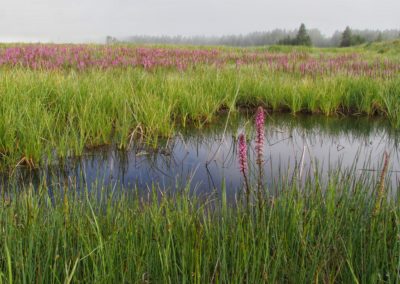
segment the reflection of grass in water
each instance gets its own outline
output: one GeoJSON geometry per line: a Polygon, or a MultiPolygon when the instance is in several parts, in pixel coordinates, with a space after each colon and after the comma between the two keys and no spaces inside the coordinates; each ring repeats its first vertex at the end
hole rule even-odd
{"type": "MultiPolygon", "coordinates": [[[[284,129],[297,130],[302,133],[309,135],[315,133],[321,133],[332,136],[345,135],[354,135],[357,137],[366,137],[377,131],[382,131],[387,132],[391,139],[396,139],[398,131],[392,127],[386,120],[380,117],[350,116],[340,116],[342,115],[331,116],[300,114],[293,115],[289,113],[273,113],[269,112],[266,116],[266,131],[273,129],[284,129]]],[[[199,139],[216,136],[221,134],[226,122],[226,115],[218,115],[218,118],[211,124],[203,126],[201,129],[195,128],[183,128],[178,125],[176,131],[181,134],[187,139],[199,139]]],[[[251,123],[255,116],[254,109],[243,109],[232,114],[229,120],[227,131],[232,132],[236,132],[239,127],[247,126],[250,130],[253,126],[251,123]]]]}
{"type": "MultiPolygon", "coordinates": [[[[135,143],[129,151],[119,150],[114,146],[108,146],[85,150],[81,157],[52,161],[33,174],[29,169],[22,168],[12,171],[19,177],[27,180],[20,183],[28,185],[32,175],[36,175],[34,185],[40,181],[41,173],[47,173],[51,176],[58,176],[58,172],[62,171],[74,175],[75,169],[81,168],[87,163],[96,169],[102,165],[108,165],[111,159],[117,172],[123,175],[129,173],[129,164],[136,163],[137,160],[143,160],[148,168],[156,173],[161,168],[169,169],[171,165],[179,164],[187,151],[196,153],[201,148],[203,152],[197,158],[201,161],[211,159],[218,150],[218,146],[222,142],[223,152],[223,160],[220,160],[220,167],[236,168],[236,145],[237,135],[245,126],[249,141],[255,141],[255,130],[253,126],[254,114],[242,114],[236,113],[229,118],[227,132],[223,140],[223,132],[227,118],[223,116],[215,122],[200,129],[178,128],[178,136],[168,139],[159,139],[157,148],[135,143]]],[[[385,149],[395,156],[397,152],[396,131],[391,128],[383,121],[364,118],[329,117],[308,115],[274,114],[267,116],[265,129],[267,142],[266,151],[267,168],[270,168],[269,163],[273,161],[275,170],[280,162],[280,150],[287,154],[287,151],[293,152],[289,160],[284,161],[289,166],[301,159],[301,152],[304,146],[320,145],[323,149],[326,144],[326,152],[333,147],[336,152],[337,141],[341,141],[350,145],[363,145],[373,140],[377,141],[372,146],[375,152],[371,152],[371,148],[359,146],[358,150],[362,160],[366,161],[381,153],[385,149]],[[292,148],[296,146],[296,150],[292,148]]],[[[311,159],[310,162],[321,157],[313,155],[307,147],[305,153],[306,160],[311,159]]],[[[249,152],[252,158],[255,154],[255,145],[251,142],[249,152]]],[[[361,163],[358,168],[375,169],[375,163],[365,167],[361,163]]],[[[109,170],[99,169],[97,174],[106,174],[109,170]]],[[[171,171],[169,175],[175,176],[179,174],[171,171]]],[[[393,161],[398,161],[398,157],[394,157],[393,161]]],[[[183,167],[181,171],[190,169],[183,167]]],[[[2,173],[3,180],[6,174],[2,173]]]]}
{"type": "MultiPolygon", "coordinates": [[[[113,168],[120,175],[124,175],[141,172],[138,168],[143,162],[146,168],[156,177],[165,175],[172,180],[177,176],[185,175],[184,172],[193,170],[192,165],[182,165],[188,152],[195,154],[196,164],[200,167],[205,166],[207,162],[218,154],[217,173],[224,168],[237,170],[237,157],[236,148],[237,134],[242,131],[245,124],[249,142],[249,151],[250,159],[254,159],[255,153],[255,130],[252,122],[254,115],[243,115],[236,113],[229,121],[226,135],[223,140],[223,131],[225,126],[226,116],[202,129],[179,129],[178,135],[169,139],[159,139],[157,148],[136,143],[128,150],[120,150],[114,145],[85,150],[81,157],[74,157],[58,161],[54,160],[39,169],[32,171],[28,168],[22,167],[11,171],[21,180],[20,184],[28,185],[33,176],[34,184],[38,184],[43,173],[52,177],[57,177],[59,172],[65,172],[64,176],[75,175],[76,169],[80,169],[87,164],[92,169],[90,175],[92,180],[100,175],[109,175],[109,170],[103,167],[113,164],[113,168]],[[221,142],[223,149],[218,149],[221,142]]],[[[316,160],[320,160],[326,170],[328,166],[335,166],[328,161],[333,162],[343,154],[340,147],[344,146],[351,159],[355,156],[360,156],[359,169],[371,170],[376,169],[376,163],[371,163],[367,166],[363,165],[363,161],[373,160],[385,150],[391,152],[396,170],[399,158],[397,151],[396,131],[392,129],[383,121],[358,118],[327,117],[307,115],[275,114],[267,116],[265,130],[267,145],[265,150],[266,168],[269,169],[273,167],[275,171],[289,167],[293,170],[296,165],[302,158],[302,150],[305,155],[306,169],[316,160]],[[314,145],[324,153],[330,152],[329,156],[313,151],[314,145]],[[350,149],[354,149],[354,153],[349,153],[350,149]]],[[[6,178],[7,173],[3,173],[0,177],[4,180],[11,180],[6,178]]],[[[146,184],[152,181],[146,179],[146,184]]],[[[251,167],[257,166],[252,163],[251,167]]]]}
{"type": "Polygon", "coordinates": [[[44,184],[35,192],[29,187],[23,191],[9,195],[3,194],[0,204],[0,228],[2,232],[0,274],[2,280],[9,281],[11,274],[15,282],[37,282],[46,283],[63,281],[68,278],[75,282],[138,282],[142,281],[179,283],[238,282],[258,283],[263,282],[295,282],[306,283],[318,280],[333,282],[374,282],[380,279],[390,282],[397,280],[400,241],[398,237],[400,208],[396,200],[383,198],[379,211],[375,212],[375,204],[381,198],[371,191],[376,185],[379,173],[372,177],[368,174],[357,177],[350,168],[340,173],[334,172],[327,181],[310,179],[304,185],[288,180],[282,172],[282,181],[275,184],[278,195],[274,197],[265,193],[263,207],[256,206],[256,201],[249,211],[240,202],[232,206],[226,203],[224,190],[220,199],[204,203],[189,195],[187,187],[173,196],[166,192],[160,196],[155,190],[143,200],[134,194],[117,189],[88,193],[71,190],[64,194],[55,189],[50,197],[44,184]]]}

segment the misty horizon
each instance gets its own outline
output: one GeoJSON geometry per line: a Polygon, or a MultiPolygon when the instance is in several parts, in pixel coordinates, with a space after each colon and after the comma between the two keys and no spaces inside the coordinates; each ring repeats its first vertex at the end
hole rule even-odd
{"type": "MultiPolygon", "coordinates": [[[[298,31],[298,28],[292,29],[286,29],[276,28],[276,29],[260,31],[252,31],[247,33],[237,34],[208,35],[204,34],[190,35],[182,35],[178,34],[172,35],[161,34],[157,35],[143,34],[134,34],[116,37],[110,34],[97,37],[86,37],[70,39],[64,39],[58,38],[54,39],[42,37],[37,38],[33,37],[0,37],[0,42],[9,43],[17,42],[26,43],[102,43],[106,43],[108,36],[122,42],[129,42],[130,39],[139,38],[158,39],[167,38],[171,40],[179,38],[185,40],[201,39],[202,38],[210,40],[231,37],[244,37],[259,34],[266,34],[280,31],[287,35],[292,35],[298,31]]],[[[387,29],[383,30],[373,29],[375,30],[367,29],[359,29],[355,30],[351,29],[357,33],[383,33],[387,32],[392,34],[396,33],[400,36],[400,29],[387,29]]],[[[308,31],[319,32],[324,39],[328,40],[343,32],[343,30],[335,30],[332,34],[328,35],[323,33],[317,28],[307,28],[308,31]]]]}
{"type": "Polygon", "coordinates": [[[336,1],[316,0],[294,1],[296,0],[272,1],[250,0],[245,2],[234,0],[223,0],[217,1],[205,0],[201,1],[191,0],[150,0],[145,2],[121,0],[114,1],[106,0],[89,0],[83,1],[75,0],[65,1],[37,0],[33,1],[21,0],[4,2],[0,11],[0,41],[61,42],[103,42],[106,36],[121,38],[138,35],[155,36],[176,36],[191,37],[196,36],[217,37],[227,35],[237,35],[281,29],[291,31],[297,29],[300,23],[304,23],[308,29],[319,29],[323,35],[330,37],[336,31],[342,31],[347,26],[359,30],[387,30],[400,28],[400,21],[396,13],[400,8],[400,2],[394,0],[368,1],[358,0],[350,2],[343,0],[336,1]]]}

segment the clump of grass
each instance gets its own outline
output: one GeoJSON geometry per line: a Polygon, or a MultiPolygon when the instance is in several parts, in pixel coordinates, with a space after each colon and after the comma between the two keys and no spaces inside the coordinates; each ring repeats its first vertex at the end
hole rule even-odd
{"type": "Polygon", "coordinates": [[[398,237],[400,226],[398,200],[383,198],[379,211],[374,211],[378,197],[368,190],[377,184],[369,175],[358,177],[353,172],[332,172],[327,181],[309,179],[303,186],[296,182],[290,183],[283,177],[281,183],[276,183],[277,188],[264,189],[264,207],[243,203],[227,204],[224,188],[220,197],[216,199],[211,195],[207,202],[189,194],[189,185],[173,195],[153,189],[146,195],[124,192],[122,188],[90,192],[64,189],[49,191],[45,184],[36,189],[29,187],[20,192],[4,193],[0,203],[0,228],[2,235],[0,242],[0,280],[6,282],[24,283],[77,282],[115,283],[132,282],[205,283],[212,282],[298,282],[302,283],[319,282],[394,282],[398,279],[400,242],[398,237]],[[268,194],[277,191],[278,195],[268,194]]]}
{"type": "Polygon", "coordinates": [[[237,108],[261,105],[275,111],[307,112],[331,115],[346,113],[386,116],[394,127],[400,125],[398,105],[396,101],[399,94],[400,78],[385,79],[351,78],[339,76],[332,77],[300,78],[286,74],[270,73],[267,69],[245,66],[238,71],[234,68],[201,67],[184,73],[168,70],[161,70],[150,72],[140,69],[91,71],[81,73],[52,71],[34,71],[17,68],[3,73],[0,79],[0,121],[0,163],[2,167],[14,166],[20,161],[37,166],[46,158],[50,160],[73,155],[78,156],[82,154],[84,149],[106,144],[117,143],[120,148],[125,148],[130,144],[131,138],[140,133],[140,137],[147,143],[156,146],[159,136],[168,137],[173,135],[177,125],[202,128],[205,124],[214,122],[220,110],[232,105],[237,108]]]}

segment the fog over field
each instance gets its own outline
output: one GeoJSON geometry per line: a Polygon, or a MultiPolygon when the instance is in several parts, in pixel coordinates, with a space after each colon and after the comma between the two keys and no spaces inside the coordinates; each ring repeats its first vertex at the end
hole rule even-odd
{"type": "Polygon", "coordinates": [[[337,30],[343,30],[347,25],[354,29],[370,29],[374,30],[399,29],[400,25],[398,14],[400,7],[400,1],[394,0],[356,0],[352,1],[342,0],[333,1],[323,0],[312,0],[300,1],[290,0],[274,1],[250,0],[246,1],[232,0],[150,0],[144,1],[112,0],[3,0],[0,11],[0,41],[41,41],[64,42],[103,42],[107,35],[119,38],[123,38],[135,35],[149,35],[218,36],[229,34],[244,34],[256,31],[266,31],[278,28],[290,30],[297,29],[300,23],[304,22],[309,29],[318,28],[323,34],[330,36],[337,30]]]}

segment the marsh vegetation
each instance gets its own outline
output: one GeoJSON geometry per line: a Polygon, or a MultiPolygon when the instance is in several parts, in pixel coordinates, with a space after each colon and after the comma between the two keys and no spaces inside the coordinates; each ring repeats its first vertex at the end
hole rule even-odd
{"type": "Polygon", "coordinates": [[[400,62],[398,58],[398,42],[340,49],[324,49],[277,46],[251,49],[217,48],[72,45],[1,45],[0,50],[0,195],[0,282],[32,283],[81,282],[221,283],[230,282],[396,282],[399,278],[400,226],[398,196],[398,133],[400,125],[400,62]]]}

